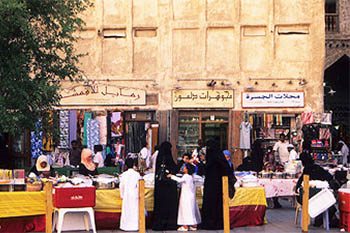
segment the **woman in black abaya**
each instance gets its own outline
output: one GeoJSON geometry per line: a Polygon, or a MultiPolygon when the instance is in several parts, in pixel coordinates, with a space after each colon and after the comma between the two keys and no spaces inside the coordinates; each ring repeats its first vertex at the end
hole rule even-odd
{"type": "Polygon", "coordinates": [[[219,147],[219,143],[214,140],[208,140],[206,147],[206,161],[207,161],[206,165],[204,187],[203,199],[202,212],[202,228],[208,230],[216,230],[223,229],[223,209],[222,186],[222,176],[232,176],[234,175],[230,172],[230,168],[222,152],[219,147]]]}
{"type": "Polygon", "coordinates": [[[178,199],[177,186],[176,182],[166,177],[167,173],[176,174],[177,172],[177,167],[172,157],[171,149],[172,145],[166,141],[160,145],[159,153],[157,157],[156,164],[155,178],[154,201],[153,221],[153,225],[152,230],[158,231],[169,230],[176,230],[177,228],[178,199]]]}

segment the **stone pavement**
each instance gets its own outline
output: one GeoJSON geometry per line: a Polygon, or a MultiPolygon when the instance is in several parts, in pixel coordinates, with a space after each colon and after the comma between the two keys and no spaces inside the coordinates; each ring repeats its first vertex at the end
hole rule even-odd
{"type": "MultiPolygon", "coordinates": [[[[294,224],[294,219],[295,209],[291,207],[290,203],[286,201],[282,200],[281,203],[284,207],[280,209],[268,209],[266,215],[268,223],[262,226],[252,227],[243,227],[232,229],[231,230],[232,233],[247,233],[251,232],[274,233],[296,233],[301,232],[301,227],[294,224]]],[[[326,230],[322,228],[316,228],[310,225],[309,229],[309,233],[317,233],[326,232],[326,230]]],[[[123,231],[117,230],[99,230],[98,233],[111,233],[109,232],[118,233],[123,233],[123,231]]],[[[210,231],[200,230],[196,233],[207,233],[205,232],[218,233],[223,231],[210,231]]],[[[334,232],[340,232],[340,230],[336,228],[332,228],[329,232],[333,233],[334,232]]],[[[161,232],[155,231],[147,230],[148,233],[159,233],[161,232]]],[[[83,233],[87,231],[77,231],[73,233],[83,233]]],[[[171,233],[175,233],[178,231],[164,231],[171,233]]]]}

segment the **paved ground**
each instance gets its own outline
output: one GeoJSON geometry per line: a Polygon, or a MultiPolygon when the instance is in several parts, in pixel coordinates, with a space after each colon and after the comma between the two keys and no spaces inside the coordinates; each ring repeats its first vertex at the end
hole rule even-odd
{"type": "MultiPolygon", "coordinates": [[[[282,200],[281,202],[284,208],[278,209],[268,209],[266,214],[268,223],[262,226],[252,227],[244,227],[232,229],[231,230],[232,233],[247,233],[252,232],[275,233],[294,233],[301,232],[300,225],[296,226],[294,223],[294,219],[295,209],[291,207],[290,203],[282,200]]],[[[309,231],[311,233],[317,233],[326,232],[326,230],[322,228],[317,228],[310,226],[309,231]]],[[[107,233],[111,232],[116,233],[123,233],[123,231],[117,230],[102,230],[97,233],[107,233]]],[[[221,231],[207,231],[199,230],[198,233],[203,233],[207,232],[216,233],[223,232],[221,231]]],[[[341,231],[335,228],[328,232],[339,232],[341,231]]],[[[77,231],[73,233],[82,233],[87,231],[77,231]]],[[[164,231],[170,233],[176,233],[176,231],[164,231]]],[[[148,233],[152,233],[153,231],[147,230],[148,233]]],[[[161,232],[153,232],[155,233],[159,233],[161,232]]]]}

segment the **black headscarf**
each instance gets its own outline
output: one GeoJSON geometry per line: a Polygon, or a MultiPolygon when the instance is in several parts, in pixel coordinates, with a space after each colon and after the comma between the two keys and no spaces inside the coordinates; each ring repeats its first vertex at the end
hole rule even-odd
{"type": "Polygon", "coordinates": [[[156,173],[157,175],[157,170],[159,170],[161,165],[164,164],[169,171],[170,173],[175,174],[177,173],[177,167],[173,159],[172,154],[172,150],[171,152],[172,147],[171,143],[167,141],[164,141],[160,146],[159,151],[156,162],[156,173]]]}

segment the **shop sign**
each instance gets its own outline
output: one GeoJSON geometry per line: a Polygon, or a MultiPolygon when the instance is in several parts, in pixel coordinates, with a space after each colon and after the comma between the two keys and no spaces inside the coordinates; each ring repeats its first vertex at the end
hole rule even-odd
{"type": "Polygon", "coordinates": [[[304,92],[243,92],[242,95],[242,107],[245,108],[266,108],[287,107],[304,107],[304,92]]]}
{"type": "Polygon", "coordinates": [[[129,88],[114,86],[116,85],[104,84],[92,84],[86,85],[81,84],[66,88],[61,88],[61,98],[60,105],[66,106],[69,105],[133,105],[146,105],[146,94],[145,90],[129,88]]]}
{"type": "Polygon", "coordinates": [[[234,95],[233,90],[173,90],[172,97],[172,102],[173,108],[233,108],[234,104],[234,95]]]}

